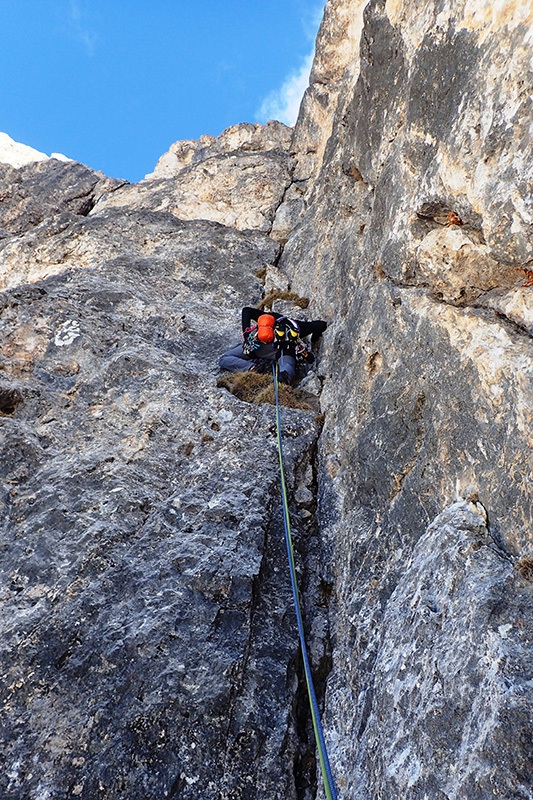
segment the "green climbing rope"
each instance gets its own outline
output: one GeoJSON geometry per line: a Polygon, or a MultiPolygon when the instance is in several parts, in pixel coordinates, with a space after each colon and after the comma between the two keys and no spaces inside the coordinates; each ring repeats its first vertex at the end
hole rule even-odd
{"type": "Polygon", "coordinates": [[[315,738],[324,787],[327,800],[337,800],[337,796],[327,752],[311,670],[305,638],[297,580],[288,504],[288,499],[284,472],[283,449],[280,415],[278,371],[278,365],[276,361],[273,367],[274,388],[275,392],[277,439],[285,536],[292,590],[298,628],[306,681],[315,738]]]}

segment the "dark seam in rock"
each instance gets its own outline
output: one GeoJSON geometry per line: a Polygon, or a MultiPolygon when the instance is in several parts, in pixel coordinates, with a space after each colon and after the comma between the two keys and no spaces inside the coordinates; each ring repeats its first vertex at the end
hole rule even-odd
{"type": "MultiPolygon", "coordinates": [[[[325,585],[319,575],[318,569],[312,566],[313,560],[318,568],[323,560],[322,543],[319,526],[315,513],[318,495],[318,474],[317,463],[318,441],[321,434],[319,430],[306,455],[300,463],[295,466],[295,475],[304,475],[309,466],[312,471],[312,480],[308,486],[313,496],[310,506],[312,517],[309,522],[310,529],[303,531],[295,542],[295,549],[301,561],[302,568],[301,593],[303,604],[304,625],[308,631],[312,631],[313,622],[324,621],[326,629],[321,643],[320,654],[318,663],[312,663],[313,679],[321,714],[324,714],[327,680],[333,666],[332,647],[329,619],[331,592],[324,590],[325,585]]],[[[300,793],[299,800],[305,800],[307,796],[305,786],[311,791],[311,797],[315,798],[318,790],[315,744],[311,729],[311,717],[302,658],[299,650],[297,666],[298,686],[294,699],[294,710],[297,729],[300,729],[300,739],[305,748],[299,760],[299,769],[295,774],[300,793]]],[[[291,511],[295,508],[294,491],[289,490],[289,500],[291,511]]]]}
{"type": "MultiPolygon", "coordinates": [[[[294,171],[294,167],[291,173],[291,177],[285,187],[283,191],[282,196],[279,202],[272,212],[272,218],[270,223],[270,227],[268,231],[266,231],[266,235],[270,235],[276,218],[277,213],[279,209],[283,204],[288,191],[295,183],[297,182],[293,180],[292,175],[294,171]]],[[[275,265],[279,264],[280,259],[283,253],[284,245],[280,244],[280,250],[279,254],[276,259],[275,265]]]]}

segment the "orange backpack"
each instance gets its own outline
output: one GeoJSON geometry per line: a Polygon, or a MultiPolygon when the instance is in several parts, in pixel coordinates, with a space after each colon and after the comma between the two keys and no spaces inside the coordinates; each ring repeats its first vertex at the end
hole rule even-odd
{"type": "Polygon", "coordinates": [[[273,315],[269,314],[261,314],[257,321],[258,325],[257,332],[257,337],[260,342],[265,343],[271,343],[274,339],[274,331],[275,319],[273,315]]]}

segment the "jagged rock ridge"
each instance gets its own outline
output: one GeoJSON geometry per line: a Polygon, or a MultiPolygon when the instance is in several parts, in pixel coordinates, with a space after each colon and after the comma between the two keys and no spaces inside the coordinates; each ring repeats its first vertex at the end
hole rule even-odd
{"type": "Polygon", "coordinates": [[[531,325],[530,137],[531,111],[528,48],[533,6],[464,0],[458,3],[328,0],[311,79],[294,133],[279,124],[235,126],[220,137],[175,144],[147,180],[130,187],[81,167],[49,161],[2,173],[0,404],[2,411],[3,794],[8,798],[292,798],[319,797],[282,543],[272,410],[243,403],[216,386],[216,358],[238,330],[239,308],[272,287],[288,288],[312,300],[308,313],[330,321],[317,365],[323,419],[302,411],[284,411],[288,475],[312,659],[321,695],[327,678],[324,719],[330,756],[342,800],[533,798],[532,748],[531,325]]]}
{"type": "Polygon", "coordinates": [[[154,172],[139,184],[129,185],[101,199],[92,213],[100,213],[104,208],[121,207],[168,211],[181,219],[208,219],[243,230],[252,229],[270,233],[276,212],[292,182],[293,161],[289,152],[291,129],[281,123],[271,121],[266,126],[243,124],[227,129],[220,137],[204,136],[197,142],[178,142],[160,160],[154,172]]]}

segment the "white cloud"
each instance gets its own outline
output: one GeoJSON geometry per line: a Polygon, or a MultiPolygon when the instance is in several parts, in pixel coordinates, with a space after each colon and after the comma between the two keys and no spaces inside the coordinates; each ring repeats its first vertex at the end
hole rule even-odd
{"type": "Polygon", "coordinates": [[[299,69],[291,73],[283,83],[280,89],[270,92],[263,101],[257,113],[258,121],[265,122],[270,119],[274,119],[291,126],[296,122],[302,97],[309,84],[309,78],[314,55],[314,51],[307,56],[299,69]]]}
{"type": "Polygon", "coordinates": [[[317,6],[308,10],[307,16],[304,18],[303,22],[306,34],[309,40],[313,42],[315,41],[318,30],[323,18],[326,3],[322,0],[318,6],[317,6]]]}
{"type": "Polygon", "coordinates": [[[313,43],[313,48],[303,61],[299,69],[293,70],[287,77],[279,89],[271,91],[263,101],[256,115],[258,121],[265,122],[272,118],[289,125],[294,125],[297,119],[301,102],[303,95],[309,84],[309,80],[314,54],[314,43],[324,12],[325,0],[319,0],[318,5],[308,6],[301,20],[306,39],[313,43]]]}
{"type": "Polygon", "coordinates": [[[85,22],[85,15],[84,11],[80,6],[78,0],[70,0],[70,22],[76,36],[84,45],[87,53],[90,56],[94,55],[94,47],[97,39],[96,35],[89,30],[85,22]]]}

